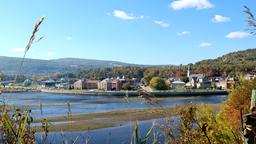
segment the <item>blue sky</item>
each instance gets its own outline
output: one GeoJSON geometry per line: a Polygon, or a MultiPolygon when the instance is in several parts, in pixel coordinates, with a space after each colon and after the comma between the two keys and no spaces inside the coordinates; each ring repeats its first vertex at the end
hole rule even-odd
{"type": "Polygon", "coordinates": [[[44,36],[45,38],[38,43],[35,43],[28,53],[27,57],[41,59],[53,59],[69,57],[92,59],[111,60],[140,64],[183,64],[192,63],[204,59],[215,58],[229,52],[251,48],[255,48],[255,37],[249,35],[245,30],[247,27],[246,22],[246,16],[243,12],[243,5],[247,5],[255,12],[256,1],[252,0],[234,0],[236,1],[221,0],[135,0],[33,0],[22,1],[18,0],[10,0],[8,1],[2,1],[0,7],[1,12],[0,15],[1,20],[0,25],[0,55],[7,56],[21,57],[23,54],[23,48],[26,44],[36,21],[42,16],[46,17],[37,36],[44,36]]]}

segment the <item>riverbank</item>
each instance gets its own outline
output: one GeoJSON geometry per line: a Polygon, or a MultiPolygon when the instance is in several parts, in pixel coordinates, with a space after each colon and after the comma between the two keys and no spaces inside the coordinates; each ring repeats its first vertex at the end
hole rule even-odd
{"type": "Polygon", "coordinates": [[[36,89],[24,88],[4,88],[4,90],[3,88],[1,92],[4,93],[17,93],[32,92],[41,92],[41,90],[40,89],[36,89]]]}
{"type": "MultiPolygon", "coordinates": [[[[111,127],[120,126],[129,122],[133,122],[137,120],[140,121],[155,119],[165,118],[169,118],[176,115],[176,112],[183,108],[183,107],[187,105],[176,105],[178,106],[162,107],[160,106],[158,107],[142,109],[125,110],[121,110],[109,112],[105,112],[89,114],[85,114],[73,115],[69,117],[65,116],[53,117],[48,117],[46,121],[50,123],[49,131],[82,131],[98,129],[111,127]]],[[[218,111],[220,107],[220,104],[210,104],[210,106],[214,107],[214,109],[218,111]]],[[[44,121],[44,119],[38,119],[33,122],[37,123],[40,123],[44,121]]],[[[36,131],[42,131],[41,127],[37,126],[36,128],[35,126],[36,131]]]]}
{"type": "MultiPolygon", "coordinates": [[[[139,96],[143,94],[142,92],[132,91],[97,91],[79,90],[56,90],[42,89],[41,92],[55,94],[68,94],[79,95],[98,96],[124,96],[135,97],[139,96]]],[[[196,90],[173,90],[163,91],[159,91],[147,92],[151,95],[158,97],[179,96],[197,96],[220,95],[224,95],[228,94],[228,91],[222,90],[200,90],[194,89],[196,90]]]]}

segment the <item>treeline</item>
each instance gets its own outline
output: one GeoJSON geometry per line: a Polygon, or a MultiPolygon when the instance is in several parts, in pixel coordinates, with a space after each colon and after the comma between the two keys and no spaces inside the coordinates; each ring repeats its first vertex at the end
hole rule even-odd
{"type": "Polygon", "coordinates": [[[124,76],[130,78],[151,78],[157,76],[165,78],[176,77],[185,77],[189,66],[191,73],[199,73],[203,74],[208,77],[216,77],[221,76],[225,77],[230,76],[240,76],[241,74],[245,74],[249,73],[254,74],[256,73],[256,49],[249,49],[247,50],[230,53],[216,59],[210,60],[205,60],[198,62],[194,64],[183,65],[173,66],[160,66],[144,67],[134,66],[122,67],[106,68],[102,68],[86,70],[80,71],[79,78],[97,79],[100,80],[105,78],[110,77],[124,76]]]}

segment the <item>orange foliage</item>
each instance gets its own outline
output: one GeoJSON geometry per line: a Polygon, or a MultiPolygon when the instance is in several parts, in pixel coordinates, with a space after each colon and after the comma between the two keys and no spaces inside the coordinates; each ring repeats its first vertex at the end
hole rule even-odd
{"type": "Polygon", "coordinates": [[[224,116],[234,128],[239,128],[241,125],[240,109],[242,109],[243,113],[244,114],[249,112],[250,103],[252,91],[254,89],[256,89],[256,80],[250,81],[244,80],[246,81],[242,81],[240,85],[232,90],[228,97],[228,99],[224,108],[223,115],[224,113],[224,116]]]}

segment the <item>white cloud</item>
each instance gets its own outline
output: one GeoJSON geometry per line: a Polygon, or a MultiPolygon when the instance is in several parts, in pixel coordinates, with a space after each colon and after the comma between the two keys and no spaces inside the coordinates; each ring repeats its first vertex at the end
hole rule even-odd
{"type": "Polygon", "coordinates": [[[241,32],[237,31],[239,32],[231,32],[224,37],[232,39],[244,38],[249,36],[252,35],[246,32],[241,32]]]}
{"type": "Polygon", "coordinates": [[[187,8],[205,9],[213,8],[215,6],[207,0],[176,0],[172,2],[169,6],[171,8],[175,10],[179,10],[187,8]]]}
{"type": "Polygon", "coordinates": [[[114,16],[121,19],[126,20],[131,20],[135,19],[135,17],[126,13],[126,12],[119,10],[114,10],[112,14],[114,15],[112,16],[114,16]]]}
{"type": "Polygon", "coordinates": [[[192,33],[188,31],[184,31],[179,33],[178,32],[178,36],[183,36],[191,34],[192,33]]]}
{"type": "Polygon", "coordinates": [[[223,16],[219,15],[215,15],[212,19],[212,22],[215,23],[227,22],[231,20],[229,19],[231,18],[223,16]]]}
{"type": "Polygon", "coordinates": [[[50,57],[55,55],[55,52],[47,52],[47,56],[50,57]]]}
{"type": "Polygon", "coordinates": [[[25,48],[14,48],[10,50],[13,52],[24,52],[25,50],[25,48]]]}
{"type": "Polygon", "coordinates": [[[72,38],[73,37],[69,36],[66,38],[68,41],[72,40],[72,38]]]}
{"type": "Polygon", "coordinates": [[[208,47],[212,46],[212,44],[207,42],[203,42],[198,46],[201,47],[208,47]]]}
{"type": "Polygon", "coordinates": [[[155,20],[154,23],[160,25],[162,27],[169,27],[169,24],[162,21],[159,21],[155,20]]]}

